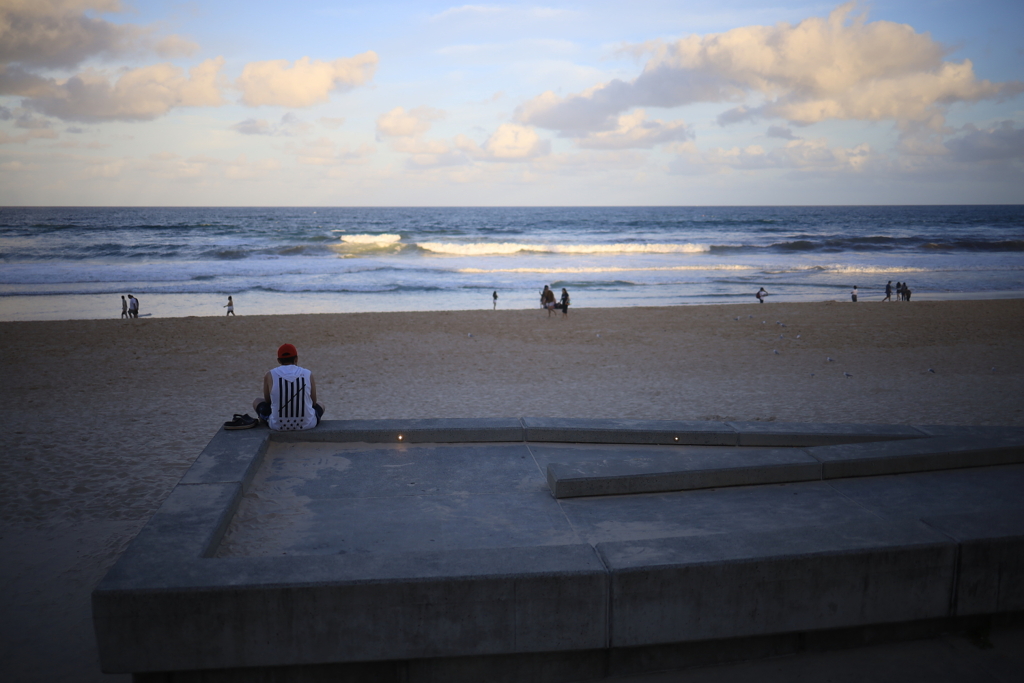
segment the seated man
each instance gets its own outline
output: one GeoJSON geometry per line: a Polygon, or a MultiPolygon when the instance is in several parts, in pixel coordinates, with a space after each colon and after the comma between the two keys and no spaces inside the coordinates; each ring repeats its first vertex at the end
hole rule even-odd
{"type": "Polygon", "coordinates": [[[315,427],[320,421],[325,409],[316,400],[316,385],[311,372],[297,365],[298,358],[296,348],[291,344],[285,343],[278,350],[279,366],[266,373],[263,383],[263,397],[254,400],[253,405],[259,418],[268,423],[271,430],[301,430],[315,427]]]}

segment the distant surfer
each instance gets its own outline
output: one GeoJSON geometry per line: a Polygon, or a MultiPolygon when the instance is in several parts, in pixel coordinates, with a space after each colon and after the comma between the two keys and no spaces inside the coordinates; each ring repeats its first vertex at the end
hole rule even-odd
{"type": "Polygon", "coordinates": [[[228,309],[226,315],[235,316],[232,296],[228,296],[228,303],[224,306],[228,309]]]}
{"type": "Polygon", "coordinates": [[[762,286],[755,295],[760,304],[764,304],[764,297],[768,295],[768,293],[762,286]]]}

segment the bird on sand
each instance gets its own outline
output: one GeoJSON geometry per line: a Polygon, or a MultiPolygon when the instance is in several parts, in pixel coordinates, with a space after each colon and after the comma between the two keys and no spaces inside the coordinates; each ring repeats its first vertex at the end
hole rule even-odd
{"type": "Polygon", "coordinates": [[[845,372],[843,373],[846,378],[851,378],[852,376],[853,375],[847,372],[845,372]]]}
{"type": "Polygon", "coordinates": [[[835,360],[830,357],[827,357],[827,362],[832,362],[835,360]]]}

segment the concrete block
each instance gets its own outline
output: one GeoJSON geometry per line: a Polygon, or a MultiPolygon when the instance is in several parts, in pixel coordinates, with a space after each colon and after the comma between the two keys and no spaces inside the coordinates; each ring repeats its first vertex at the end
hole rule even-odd
{"type": "Polygon", "coordinates": [[[277,442],[355,442],[378,443],[443,443],[524,441],[523,426],[518,418],[451,418],[444,419],[358,420],[324,420],[314,429],[289,432],[270,432],[270,439],[277,442]]]}
{"type": "Polygon", "coordinates": [[[955,600],[955,615],[992,614],[1024,610],[1024,506],[1016,509],[986,511],[982,513],[928,517],[922,521],[961,543],[955,600]]]}
{"type": "Polygon", "coordinates": [[[93,607],[103,669],[108,672],[164,671],[288,665],[594,649],[606,647],[607,575],[592,546],[582,545],[423,553],[195,560],[177,567],[178,585],[147,588],[106,579],[94,593],[93,607]]]}
{"type": "Polygon", "coordinates": [[[257,427],[246,430],[226,430],[222,428],[215,435],[183,477],[180,483],[191,484],[240,483],[245,487],[258,468],[268,444],[270,431],[264,427],[257,427]]]}
{"type": "Polygon", "coordinates": [[[957,544],[921,523],[864,521],[830,526],[793,528],[779,531],[603,543],[596,546],[611,574],[611,646],[626,647],[683,641],[729,638],[917,620],[948,615],[957,544]]]}
{"type": "Polygon", "coordinates": [[[809,448],[806,452],[822,463],[822,478],[829,479],[863,476],[869,476],[1019,463],[1024,462],[1024,440],[1013,436],[992,437],[959,436],[955,437],[932,437],[920,439],[862,444],[849,444],[809,448]]]}
{"type": "Polygon", "coordinates": [[[537,442],[603,443],[686,445],[737,445],[735,431],[722,422],[642,420],[565,419],[560,418],[523,417],[522,421],[526,434],[526,441],[537,442]]]}
{"type": "Polygon", "coordinates": [[[783,423],[773,422],[727,422],[728,425],[738,432],[738,446],[784,447],[800,447],[922,438],[925,434],[911,426],[878,424],[783,423]]]}
{"type": "Polygon", "coordinates": [[[1024,439],[1024,427],[1004,426],[966,426],[944,425],[915,425],[915,428],[930,436],[954,437],[969,436],[987,438],[1009,436],[1014,436],[1024,439]]]}
{"type": "Polygon", "coordinates": [[[547,469],[548,485],[555,498],[562,498],[688,490],[733,486],[815,480],[821,479],[821,464],[799,449],[715,448],[677,453],[664,453],[654,457],[609,457],[603,460],[568,463],[549,463],[547,469]]]}

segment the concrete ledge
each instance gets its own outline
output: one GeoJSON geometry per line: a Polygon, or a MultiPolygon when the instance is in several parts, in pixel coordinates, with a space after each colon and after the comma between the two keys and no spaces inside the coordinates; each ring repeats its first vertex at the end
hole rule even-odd
{"type": "MultiPolygon", "coordinates": [[[[130,585],[147,586],[152,578],[150,573],[163,566],[172,570],[183,560],[209,556],[219,542],[236,510],[242,491],[240,483],[217,484],[178,485],[139,533],[101,583],[112,582],[126,587],[130,585]]],[[[166,572],[162,569],[157,572],[162,575],[166,572]]]]}
{"type": "MultiPolygon", "coordinates": [[[[821,631],[629,648],[564,652],[405,660],[382,662],[249,668],[135,674],[134,683],[347,683],[478,683],[483,680],[498,683],[569,683],[674,671],[811,652],[836,651],[878,644],[932,638],[953,633],[998,633],[1004,628],[1019,630],[1024,620],[1024,614],[1017,613],[991,617],[949,618],[821,631]]],[[[662,673],[658,680],[686,680],[681,676],[662,673]]]]}
{"type": "Polygon", "coordinates": [[[254,428],[246,430],[226,430],[221,428],[215,435],[183,477],[180,483],[187,484],[238,483],[246,487],[262,461],[269,441],[269,430],[262,428],[254,428]]]}
{"type": "Polygon", "coordinates": [[[1019,508],[966,515],[954,515],[924,518],[924,522],[958,541],[960,545],[960,552],[955,599],[955,614],[963,615],[994,614],[1024,610],[1024,535],[1024,506],[1019,508]]]}
{"type": "Polygon", "coordinates": [[[728,425],[738,433],[738,446],[787,447],[802,447],[912,439],[922,438],[925,434],[911,426],[899,425],[870,424],[787,423],[767,422],[729,422],[728,425]]]}
{"type": "Polygon", "coordinates": [[[175,585],[166,585],[160,575],[107,577],[93,594],[94,619],[104,672],[125,672],[212,669],[590,649],[606,647],[607,575],[591,545],[570,545],[420,553],[196,560],[175,566],[175,585]]]}
{"type": "Polygon", "coordinates": [[[965,436],[987,438],[1014,437],[1024,440],[1024,427],[1002,426],[963,426],[941,425],[915,425],[915,428],[930,436],[955,437],[965,436]]]}
{"type": "Polygon", "coordinates": [[[772,533],[727,534],[598,544],[597,548],[611,574],[611,643],[614,648],[836,628],[943,617],[948,615],[956,555],[956,543],[920,523],[859,522],[825,527],[804,527],[772,533]]]}
{"type": "Polygon", "coordinates": [[[1008,435],[994,438],[983,438],[971,436],[939,437],[865,444],[850,444],[809,448],[806,452],[822,463],[822,479],[830,479],[847,477],[868,476],[1020,463],[1024,461],[1024,439],[1008,435]]]}
{"type": "MultiPolygon", "coordinates": [[[[315,428],[308,430],[282,432],[270,431],[270,440],[277,442],[322,442],[415,443],[510,442],[524,441],[524,431],[519,418],[477,418],[457,419],[362,420],[324,420],[315,428]]],[[[268,431],[260,426],[259,431],[268,431]]]]}
{"type": "Polygon", "coordinates": [[[521,419],[525,430],[525,440],[533,442],[607,443],[634,444],[689,445],[720,445],[733,446],[738,445],[736,432],[725,423],[717,422],[577,419],[525,417],[521,419]]]}
{"type": "Polygon", "coordinates": [[[675,491],[745,485],[817,480],[821,478],[821,464],[803,451],[796,449],[717,448],[702,451],[662,454],[655,458],[626,457],[566,464],[550,463],[547,468],[548,485],[555,498],[675,491]]]}

